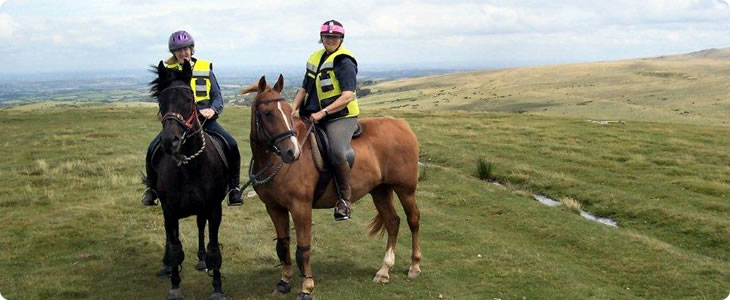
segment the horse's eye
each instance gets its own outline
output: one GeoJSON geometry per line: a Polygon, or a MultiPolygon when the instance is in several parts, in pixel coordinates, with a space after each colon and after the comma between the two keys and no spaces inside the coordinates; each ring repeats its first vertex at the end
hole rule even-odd
{"type": "Polygon", "coordinates": [[[265,117],[271,117],[273,115],[271,111],[265,111],[264,114],[265,117]]]}

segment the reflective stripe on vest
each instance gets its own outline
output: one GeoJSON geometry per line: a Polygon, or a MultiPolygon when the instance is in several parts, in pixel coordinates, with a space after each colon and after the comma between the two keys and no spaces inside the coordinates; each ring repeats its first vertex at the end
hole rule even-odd
{"type": "MultiPolygon", "coordinates": [[[[317,72],[317,67],[322,57],[325,53],[326,49],[321,49],[313,53],[308,60],[307,65],[307,78],[314,81],[314,88],[317,94],[320,109],[324,108],[336,100],[342,93],[339,82],[336,77],[334,70],[334,64],[335,58],[341,55],[349,56],[357,65],[354,55],[349,51],[344,48],[344,46],[340,46],[338,50],[327,57],[319,68],[319,72],[317,72]]],[[[359,115],[359,106],[354,94],[352,99],[343,110],[333,113],[328,116],[328,120],[335,120],[348,117],[354,117],[359,115]]],[[[304,99],[309,99],[306,94],[304,99]]]]}
{"type": "MultiPolygon", "coordinates": [[[[197,59],[193,67],[193,72],[190,84],[191,88],[196,92],[194,94],[195,98],[195,102],[210,100],[210,93],[211,89],[210,74],[212,67],[211,61],[201,60],[203,59],[197,59]]],[[[171,69],[182,70],[182,65],[177,63],[167,65],[167,67],[171,69]]]]}

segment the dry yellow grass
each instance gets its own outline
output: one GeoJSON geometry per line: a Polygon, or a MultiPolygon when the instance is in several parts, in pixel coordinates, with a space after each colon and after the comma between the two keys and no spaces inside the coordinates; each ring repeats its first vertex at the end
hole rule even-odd
{"type": "Polygon", "coordinates": [[[582,205],[576,200],[570,197],[565,197],[561,199],[561,201],[562,205],[567,209],[572,212],[578,214],[580,214],[582,210],[582,205]]]}
{"type": "MultiPolygon", "coordinates": [[[[368,106],[408,110],[465,110],[526,113],[597,120],[659,121],[663,122],[730,125],[727,117],[730,106],[730,59],[722,55],[709,56],[705,55],[679,56],[592,63],[542,66],[451,74],[385,82],[366,87],[372,91],[368,96],[360,98],[361,105],[370,110],[368,106]]],[[[730,50],[717,50],[722,54],[730,50]]]]}

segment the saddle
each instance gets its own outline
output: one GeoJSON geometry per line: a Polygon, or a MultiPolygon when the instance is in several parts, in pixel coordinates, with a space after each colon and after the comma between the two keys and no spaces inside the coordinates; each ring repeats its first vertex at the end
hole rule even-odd
{"type": "MultiPolygon", "coordinates": [[[[317,168],[321,172],[326,172],[330,166],[328,158],[329,156],[329,144],[327,135],[325,129],[318,125],[316,125],[310,134],[309,139],[312,150],[313,159],[317,168]]],[[[349,165],[352,169],[354,162],[354,156],[355,154],[350,143],[346,156],[349,165]]],[[[356,128],[351,139],[355,139],[360,136],[362,132],[362,128],[359,122],[356,124],[356,128]]]]}
{"type": "MultiPolygon", "coordinates": [[[[329,171],[334,169],[329,162],[329,147],[328,138],[325,129],[319,125],[315,125],[309,136],[309,140],[312,151],[312,157],[316,167],[319,172],[319,178],[315,187],[313,205],[322,196],[327,186],[334,176],[333,171],[329,171]]],[[[355,153],[350,143],[346,156],[350,168],[352,168],[354,163],[355,153]]],[[[351,139],[355,139],[360,136],[363,130],[358,120],[356,124],[356,128],[351,139]]]]}
{"type": "MultiPolygon", "coordinates": [[[[212,143],[219,157],[223,163],[225,168],[229,170],[229,165],[226,158],[230,147],[224,138],[220,135],[211,131],[205,130],[210,138],[205,141],[212,143]]],[[[160,149],[161,149],[159,138],[156,142],[151,155],[151,161],[155,161],[161,153],[160,149]]]]}

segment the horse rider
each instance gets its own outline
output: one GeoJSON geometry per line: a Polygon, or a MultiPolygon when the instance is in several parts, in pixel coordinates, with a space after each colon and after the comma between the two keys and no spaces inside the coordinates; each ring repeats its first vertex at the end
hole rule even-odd
{"type": "Polygon", "coordinates": [[[335,206],[334,212],[335,220],[348,220],[351,215],[350,201],[351,195],[350,181],[351,169],[346,158],[347,151],[352,151],[350,144],[357,125],[357,117],[359,113],[359,107],[355,96],[356,86],[357,62],[353,54],[343,46],[345,33],[343,25],[335,20],[330,20],[323,23],[320,28],[320,42],[325,47],[314,52],[307,61],[307,68],[302,85],[294,97],[292,115],[298,110],[301,118],[307,118],[323,127],[327,134],[330,148],[329,155],[329,162],[334,168],[339,194],[339,198],[335,206]]]}
{"type": "MultiPolygon", "coordinates": [[[[238,206],[242,204],[240,185],[240,154],[236,140],[228,133],[224,129],[216,120],[223,111],[224,102],[219,85],[213,72],[211,62],[193,57],[195,51],[194,39],[188,32],[181,30],[171,34],[168,41],[168,48],[172,55],[165,63],[168,69],[182,70],[182,66],[186,60],[193,66],[193,76],[190,83],[199,115],[206,119],[204,126],[205,130],[222,136],[225,140],[229,148],[226,155],[230,170],[228,201],[228,206],[238,206]]],[[[147,177],[145,181],[146,187],[141,202],[147,206],[157,205],[156,201],[157,195],[155,190],[157,175],[151,165],[151,155],[160,139],[159,133],[148,147],[146,158],[146,165],[147,177]]]]}

